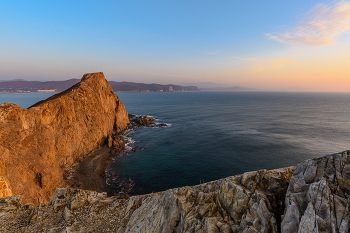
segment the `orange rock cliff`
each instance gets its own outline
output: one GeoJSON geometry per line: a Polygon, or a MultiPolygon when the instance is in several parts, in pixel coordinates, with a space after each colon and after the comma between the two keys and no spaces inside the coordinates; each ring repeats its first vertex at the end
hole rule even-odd
{"type": "Polygon", "coordinates": [[[0,197],[15,195],[23,195],[27,201],[35,204],[48,202],[57,187],[69,187],[63,177],[64,169],[68,167],[88,153],[106,142],[106,138],[112,134],[127,129],[129,122],[128,115],[124,105],[113,91],[102,73],[85,74],[80,82],[65,91],[37,103],[25,110],[16,104],[6,103],[0,104],[0,197]]]}

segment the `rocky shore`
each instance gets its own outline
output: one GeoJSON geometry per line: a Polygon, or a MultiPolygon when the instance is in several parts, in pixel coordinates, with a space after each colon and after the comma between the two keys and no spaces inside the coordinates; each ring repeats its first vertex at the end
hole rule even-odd
{"type": "Polygon", "coordinates": [[[133,181],[126,179],[121,179],[106,172],[106,168],[113,157],[117,157],[126,148],[123,133],[126,129],[138,127],[163,127],[167,125],[156,123],[157,119],[147,116],[128,115],[123,104],[114,93],[112,88],[104,77],[102,73],[84,74],[81,81],[70,88],[45,100],[41,101],[26,109],[11,103],[0,104],[0,177],[2,185],[0,187],[0,197],[12,195],[23,195],[26,201],[36,204],[49,202],[51,196],[57,187],[78,188],[101,192],[106,190],[111,194],[128,195],[133,185],[133,181]],[[106,185],[106,179],[111,180],[110,184],[106,185]]]}
{"type": "MultiPolygon", "coordinates": [[[[83,157],[71,166],[65,169],[65,180],[69,183],[71,188],[77,188],[85,190],[91,190],[99,192],[106,192],[110,195],[117,195],[120,197],[127,197],[134,185],[134,181],[127,177],[119,177],[117,174],[107,171],[108,166],[113,158],[121,156],[125,151],[126,140],[123,132],[118,132],[120,133],[110,135],[107,139],[106,144],[102,145],[83,157]]],[[[133,129],[143,127],[148,127],[152,128],[159,127],[164,127],[168,125],[163,123],[158,123],[156,118],[145,116],[139,116],[128,114],[130,124],[128,128],[133,129]]],[[[135,152],[138,148],[132,148],[130,152],[135,152]]]]}
{"type": "Polygon", "coordinates": [[[152,128],[159,127],[165,127],[169,125],[165,123],[157,123],[158,119],[148,116],[138,116],[130,114],[129,115],[129,119],[133,126],[136,127],[148,127],[152,128]]]}

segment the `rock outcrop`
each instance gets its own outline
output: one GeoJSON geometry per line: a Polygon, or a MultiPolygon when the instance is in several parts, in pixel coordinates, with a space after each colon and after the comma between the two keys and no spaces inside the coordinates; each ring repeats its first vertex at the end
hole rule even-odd
{"type": "Polygon", "coordinates": [[[282,232],[288,233],[307,232],[350,232],[349,224],[350,218],[349,212],[350,210],[350,151],[320,158],[308,160],[302,163],[297,166],[289,185],[285,200],[286,208],[282,224],[282,232]]]}
{"type": "Polygon", "coordinates": [[[168,190],[163,192],[131,197],[126,199],[115,197],[107,197],[105,193],[75,189],[67,189],[63,188],[57,189],[49,205],[40,205],[35,207],[30,205],[21,205],[21,199],[17,196],[0,199],[0,231],[9,232],[153,232],[269,232],[278,232],[279,226],[279,217],[283,210],[284,195],[287,189],[289,180],[292,175],[294,167],[267,171],[263,170],[243,174],[191,187],[185,187],[168,190]]]}
{"type": "Polygon", "coordinates": [[[294,167],[279,169],[269,171],[265,170],[250,172],[203,184],[191,187],[185,187],[168,190],[157,195],[149,195],[130,197],[126,211],[128,222],[125,228],[125,232],[219,232],[259,232],[263,233],[274,232],[278,232],[280,216],[283,211],[283,205],[284,195],[288,186],[289,180],[293,173],[294,167]]]}
{"type": "Polygon", "coordinates": [[[36,206],[29,204],[22,205],[22,196],[16,196],[0,198],[0,232],[150,232],[224,232],[228,233],[241,232],[251,233],[266,232],[349,232],[350,152],[345,152],[306,161],[297,166],[273,170],[263,170],[246,173],[190,187],[184,187],[172,189],[162,192],[124,198],[115,196],[107,197],[106,193],[76,189],[58,188],[49,203],[36,206]]]}
{"type": "Polygon", "coordinates": [[[157,123],[158,120],[155,118],[148,116],[138,116],[130,114],[129,115],[129,119],[131,123],[134,127],[148,127],[152,128],[159,127],[164,127],[169,125],[165,123],[157,123]]]}
{"type": "Polygon", "coordinates": [[[23,195],[25,202],[37,203],[47,203],[57,187],[69,187],[63,178],[64,169],[72,164],[94,149],[107,142],[107,138],[113,133],[121,131],[127,128],[129,123],[128,116],[123,104],[114,93],[111,87],[104,77],[103,73],[84,74],[80,82],[63,92],[35,104],[26,110],[15,104],[8,103],[0,104],[0,185],[0,196],[23,195]]]}

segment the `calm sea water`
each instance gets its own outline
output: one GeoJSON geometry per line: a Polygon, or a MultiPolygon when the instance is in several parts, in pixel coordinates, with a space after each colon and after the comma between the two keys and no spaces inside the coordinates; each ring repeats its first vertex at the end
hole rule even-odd
{"type": "MultiPolygon", "coordinates": [[[[199,184],[200,180],[209,181],[250,171],[262,169],[271,169],[295,165],[304,160],[350,149],[349,141],[350,137],[350,93],[275,93],[253,92],[173,92],[171,93],[117,93],[126,106],[129,113],[141,115],[149,115],[158,118],[160,123],[168,123],[172,125],[164,128],[142,128],[136,129],[129,135],[136,141],[131,145],[140,149],[116,159],[110,166],[114,172],[122,177],[130,177],[136,182],[132,194],[138,194],[158,191],[181,186],[199,184]]],[[[29,94],[0,94],[0,102],[13,102],[25,107],[49,96],[51,93],[31,93],[29,94]]]]}

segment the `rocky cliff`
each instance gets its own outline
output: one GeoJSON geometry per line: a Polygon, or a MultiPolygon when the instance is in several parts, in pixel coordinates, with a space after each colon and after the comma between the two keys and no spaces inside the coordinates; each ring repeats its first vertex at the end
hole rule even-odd
{"type": "Polygon", "coordinates": [[[297,166],[289,185],[285,200],[286,207],[282,223],[282,232],[306,232],[350,232],[349,224],[350,218],[350,155],[350,151],[346,151],[335,155],[305,161],[297,166]]]}
{"type": "Polygon", "coordinates": [[[350,151],[305,161],[297,166],[267,171],[263,170],[246,173],[195,186],[176,188],[161,192],[127,198],[107,197],[105,193],[75,189],[69,189],[61,188],[57,189],[49,204],[36,206],[29,204],[22,205],[22,196],[15,196],[0,198],[0,232],[149,232],[155,233],[160,232],[224,232],[228,233],[241,232],[251,233],[290,232],[312,232],[316,233],[337,232],[349,232],[350,164],[350,151]]]}
{"type": "Polygon", "coordinates": [[[94,149],[104,144],[110,146],[114,144],[119,145],[117,138],[110,135],[125,129],[129,123],[127,112],[101,73],[85,74],[80,83],[61,93],[38,103],[27,109],[8,103],[0,104],[0,232],[163,232],[221,232],[232,233],[236,232],[257,233],[282,232],[287,233],[320,232],[350,232],[350,151],[305,161],[294,167],[250,172],[190,187],[181,187],[162,192],[130,197],[107,197],[106,193],[67,188],[69,185],[63,177],[65,169],[87,154],[94,157],[94,149]],[[43,205],[22,204],[29,202],[43,205]]]}
{"type": "Polygon", "coordinates": [[[28,109],[24,109],[17,105],[9,103],[0,104],[0,196],[23,195],[25,202],[37,203],[47,203],[57,187],[69,187],[63,177],[65,169],[94,149],[105,143],[107,138],[113,133],[126,129],[129,123],[128,116],[123,104],[114,93],[111,87],[104,77],[103,73],[84,74],[80,82],[63,92],[55,95],[32,106],[28,109]]]}

